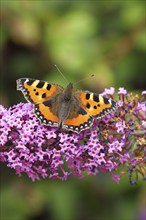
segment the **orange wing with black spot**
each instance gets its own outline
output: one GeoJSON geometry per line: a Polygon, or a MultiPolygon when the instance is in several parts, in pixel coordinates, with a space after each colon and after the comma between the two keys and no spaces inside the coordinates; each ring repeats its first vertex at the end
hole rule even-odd
{"type": "MultiPolygon", "coordinates": [[[[75,106],[76,106],[72,112],[74,112],[74,114],[70,114],[66,120],[64,121],[63,128],[74,131],[78,133],[88,128],[92,125],[93,121],[93,118],[99,118],[110,112],[115,110],[116,106],[116,104],[112,99],[106,98],[102,96],[95,93],[86,92],[82,91],[76,91],[74,94],[75,99],[77,100],[75,104],[75,106]],[[79,108],[76,107],[79,106],[79,108]]],[[[73,107],[73,102],[72,105],[73,107]]]]}
{"type": "Polygon", "coordinates": [[[21,90],[25,97],[27,101],[28,101],[35,104],[34,111],[35,114],[41,122],[41,123],[52,126],[58,126],[59,124],[59,118],[53,113],[52,108],[52,100],[54,96],[63,91],[63,87],[60,86],[55,84],[50,83],[40,80],[33,79],[27,78],[22,78],[17,80],[17,90],[21,90]]]}
{"type": "Polygon", "coordinates": [[[47,100],[56,94],[62,91],[63,91],[63,87],[62,87],[58,85],[46,82],[45,81],[28,78],[22,78],[17,80],[17,90],[21,90],[25,97],[27,101],[31,102],[32,103],[41,103],[47,100]]]}
{"type": "Polygon", "coordinates": [[[116,102],[109,98],[104,97],[95,93],[81,91],[77,91],[76,94],[76,95],[81,103],[86,112],[92,117],[99,118],[116,109],[116,102]]]}

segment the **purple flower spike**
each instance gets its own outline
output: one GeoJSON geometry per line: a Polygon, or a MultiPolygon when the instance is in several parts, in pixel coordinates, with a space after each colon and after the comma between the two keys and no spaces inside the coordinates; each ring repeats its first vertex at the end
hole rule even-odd
{"type": "MultiPolygon", "coordinates": [[[[95,119],[91,128],[83,131],[78,134],[73,132],[52,127],[40,124],[33,111],[34,105],[29,103],[15,105],[6,110],[1,104],[0,107],[0,161],[4,163],[9,167],[16,170],[16,174],[20,176],[25,172],[33,181],[45,178],[67,180],[69,176],[78,176],[79,178],[83,178],[85,173],[89,175],[96,175],[101,172],[112,172],[112,179],[118,184],[121,176],[128,171],[131,184],[137,182],[137,179],[133,181],[133,172],[136,172],[136,179],[140,174],[145,180],[145,169],[143,168],[145,163],[145,152],[144,147],[146,143],[144,138],[146,125],[145,108],[145,102],[143,101],[143,97],[129,95],[124,88],[120,88],[118,93],[120,100],[117,100],[118,109],[113,113],[109,113],[104,117],[100,119],[95,119]],[[125,171],[121,173],[115,174],[120,166],[125,167],[125,171]]],[[[110,89],[105,89],[104,94],[113,97],[115,89],[111,87],[110,89]]],[[[145,91],[141,94],[145,96],[145,91]]]]}

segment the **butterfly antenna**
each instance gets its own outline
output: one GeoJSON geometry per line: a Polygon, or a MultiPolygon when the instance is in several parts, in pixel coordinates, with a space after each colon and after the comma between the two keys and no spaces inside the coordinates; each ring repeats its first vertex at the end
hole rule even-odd
{"type": "Polygon", "coordinates": [[[62,76],[67,83],[69,83],[69,82],[62,72],[60,70],[56,64],[54,65],[58,71],[62,76]]]}
{"type": "Polygon", "coordinates": [[[75,84],[73,85],[80,83],[80,82],[85,80],[91,77],[92,77],[96,76],[93,74],[89,76],[84,78],[85,79],[82,79],[72,84],[75,84]]]}

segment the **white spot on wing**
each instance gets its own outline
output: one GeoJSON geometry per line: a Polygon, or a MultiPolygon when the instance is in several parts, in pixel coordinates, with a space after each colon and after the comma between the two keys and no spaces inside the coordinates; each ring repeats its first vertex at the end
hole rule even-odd
{"type": "Polygon", "coordinates": [[[112,104],[112,100],[110,99],[109,98],[109,103],[112,104]]]}
{"type": "Polygon", "coordinates": [[[29,79],[27,79],[26,78],[25,83],[29,82],[29,79]]]}

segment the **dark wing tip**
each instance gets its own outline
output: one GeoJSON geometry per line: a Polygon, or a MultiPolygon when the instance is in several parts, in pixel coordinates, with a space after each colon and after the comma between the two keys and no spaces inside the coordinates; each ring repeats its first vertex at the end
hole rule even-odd
{"type": "Polygon", "coordinates": [[[17,79],[16,82],[17,86],[17,90],[21,90],[23,87],[23,85],[27,78],[19,78],[21,79],[17,79]]]}

